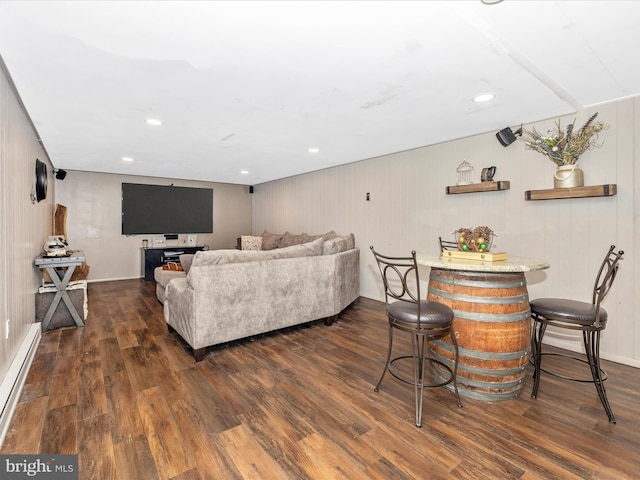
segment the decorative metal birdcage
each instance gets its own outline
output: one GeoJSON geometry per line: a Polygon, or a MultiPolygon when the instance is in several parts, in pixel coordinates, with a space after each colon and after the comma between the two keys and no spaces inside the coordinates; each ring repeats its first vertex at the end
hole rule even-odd
{"type": "Polygon", "coordinates": [[[474,167],[465,160],[456,168],[457,174],[457,180],[456,185],[468,185],[473,183],[472,181],[473,169],[474,167]]]}

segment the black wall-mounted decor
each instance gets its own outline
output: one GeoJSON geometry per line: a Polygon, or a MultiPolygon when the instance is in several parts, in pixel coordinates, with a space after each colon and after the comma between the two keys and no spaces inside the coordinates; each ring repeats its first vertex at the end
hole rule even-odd
{"type": "Polygon", "coordinates": [[[47,194],[47,168],[46,164],[38,159],[36,159],[35,169],[36,183],[36,198],[38,202],[39,202],[45,199],[47,194]]]}
{"type": "Polygon", "coordinates": [[[496,133],[496,136],[501,145],[505,147],[513,143],[516,139],[516,135],[521,136],[523,132],[522,127],[516,131],[514,133],[511,128],[507,127],[496,133]]]}

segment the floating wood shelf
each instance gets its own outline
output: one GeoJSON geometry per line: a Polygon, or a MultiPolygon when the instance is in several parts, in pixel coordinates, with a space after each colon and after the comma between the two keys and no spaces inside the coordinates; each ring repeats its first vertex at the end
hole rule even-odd
{"type": "Polygon", "coordinates": [[[510,181],[489,181],[485,182],[477,183],[465,185],[447,186],[446,189],[446,194],[457,194],[478,192],[499,191],[506,190],[510,189],[510,181]]]}
{"type": "Polygon", "coordinates": [[[533,190],[525,191],[525,200],[529,201],[555,199],[578,198],[591,197],[602,197],[613,196],[617,194],[617,184],[606,184],[602,185],[551,189],[539,190],[533,190]]]}

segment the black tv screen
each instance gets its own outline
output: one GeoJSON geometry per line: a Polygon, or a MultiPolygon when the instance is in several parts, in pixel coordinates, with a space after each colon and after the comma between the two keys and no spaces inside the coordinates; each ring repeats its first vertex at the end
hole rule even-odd
{"type": "Polygon", "coordinates": [[[213,233],[213,188],[200,188],[143,184],[122,183],[122,234],[128,235],[141,234],[180,234],[213,233]]]}

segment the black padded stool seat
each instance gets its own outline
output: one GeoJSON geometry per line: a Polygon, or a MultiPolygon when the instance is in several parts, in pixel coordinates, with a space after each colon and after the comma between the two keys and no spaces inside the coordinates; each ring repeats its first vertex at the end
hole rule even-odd
{"type": "MultiPolygon", "coordinates": [[[[595,305],[591,303],[559,298],[541,298],[530,301],[531,309],[536,311],[540,315],[544,316],[547,320],[565,322],[570,324],[583,325],[592,325],[596,322],[597,309],[595,305]]],[[[604,308],[600,307],[599,314],[600,322],[603,328],[608,318],[608,314],[604,308]]]]}
{"type": "MultiPolygon", "coordinates": [[[[453,322],[454,314],[450,308],[440,303],[423,300],[420,303],[420,327],[425,329],[440,328],[450,328],[453,322]]],[[[387,311],[390,320],[400,323],[405,323],[410,324],[410,328],[414,329],[417,328],[418,320],[416,305],[411,303],[407,303],[402,301],[397,301],[389,304],[387,311]]]]}

